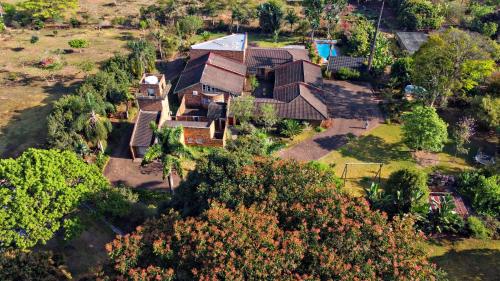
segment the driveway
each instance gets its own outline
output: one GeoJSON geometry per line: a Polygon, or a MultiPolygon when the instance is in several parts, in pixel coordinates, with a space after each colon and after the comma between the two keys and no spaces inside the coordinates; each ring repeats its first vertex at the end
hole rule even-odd
{"type": "Polygon", "coordinates": [[[331,127],[325,131],[317,134],[310,138],[298,144],[283,150],[279,154],[279,156],[286,159],[295,159],[301,161],[305,161],[318,160],[346,143],[347,139],[346,135],[349,133],[359,136],[366,133],[380,125],[383,121],[382,115],[378,106],[378,102],[373,95],[370,84],[358,82],[356,83],[344,81],[325,81],[325,89],[328,93],[323,100],[327,104],[329,115],[333,122],[331,127]],[[366,120],[368,120],[368,126],[365,130],[366,120]]]}
{"type": "MultiPolygon", "coordinates": [[[[151,164],[146,167],[141,167],[141,161],[139,160],[133,161],[131,155],[129,147],[129,143],[132,132],[133,126],[125,123],[117,124],[113,124],[115,130],[117,126],[127,126],[120,129],[120,134],[121,132],[119,143],[115,144],[111,153],[109,162],[104,171],[104,174],[113,185],[123,184],[133,188],[158,189],[164,189],[168,190],[168,183],[162,179],[162,172],[161,165],[156,163],[151,164]]],[[[176,187],[179,183],[179,178],[175,176],[173,181],[176,187]]]]}

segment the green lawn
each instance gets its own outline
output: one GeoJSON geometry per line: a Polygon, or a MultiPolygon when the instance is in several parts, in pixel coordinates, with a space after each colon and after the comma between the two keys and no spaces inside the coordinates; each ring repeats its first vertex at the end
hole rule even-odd
{"type": "MultiPolygon", "coordinates": [[[[369,135],[363,136],[336,150],[319,160],[320,162],[328,164],[335,164],[336,175],[341,176],[346,163],[375,162],[379,162],[384,164],[382,169],[381,176],[382,180],[387,179],[390,174],[396,170],[403,168],[415,167],[430,172],[437,169],[448,172],[457,172],[464,169],[471,168],[464,159],[455,157],[446,152],[438,153],[439,164],[431,167],[420,167],[412,157],[409,149],[401,141],[401,127],[398,125],[390,125],[384,124],[371,131],[369,135]]],[[[378,170],[378,165],[360,166],[349,166],[346,185],[347,190],[354,195],[363,195],[363,177],[374,177],[378,170]]]]}
{"type": "Polygon", "coordinates": [[[435,263],[441,268],[447,272],[449,280],[454,281],[490,281],[497,280],[500,275],[500,241],[496,240],[461,239],[457,241],[441,240],[437,240],[429,241],[424,247],[431,261],[435,263]]]}
{"type": "Polygon", "coordinates": [[[278,42],[274,42],[273,36],[269,34],[255,33],[249,33],[248,36],[249,44],[253,43],[260,47],[265,47],[272,48],[283,47],[289,45],[302,44],[300,36],[280,36],[277,41],[278,42]]]}

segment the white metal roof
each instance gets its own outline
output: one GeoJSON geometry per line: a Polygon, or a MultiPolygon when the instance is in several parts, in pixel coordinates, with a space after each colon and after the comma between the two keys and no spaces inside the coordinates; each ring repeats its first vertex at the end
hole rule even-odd
{"type": "Polygon", "coordinates": [[[212,50],[217,50],[238,51],[243,51],[245,46],[246,34],[233,34],[197,44],[191,46],[191,49],[212,50]]]}

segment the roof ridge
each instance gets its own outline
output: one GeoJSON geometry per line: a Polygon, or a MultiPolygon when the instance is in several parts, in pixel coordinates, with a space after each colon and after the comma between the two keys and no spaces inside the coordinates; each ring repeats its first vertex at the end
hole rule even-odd
{"type": "Polygon", "coordinates": [[[309,94],[311,95],[303,95],[303,94],[300,90],[300,86],[305,86],[305,87],[309,86],[305,83],[297,82],[295,83],[299,84],[299,94],[294,100],[298,97],[300,96],[304,98],[305,101],[323,116],[328,119],[328,115],[324,115],[318,108],[309,101],[308,97],[316,100],[326,107],[326,105],[318,98],[312,93],[309,94]]]}

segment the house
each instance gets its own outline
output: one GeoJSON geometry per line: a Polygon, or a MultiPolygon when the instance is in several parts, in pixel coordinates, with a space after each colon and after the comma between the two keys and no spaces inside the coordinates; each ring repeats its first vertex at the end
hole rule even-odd
{"type": "MultiPolygon", "coordinates": [[[[234,121],[227,114],[231,98],[242,95],[244,90],[247,70],[246,65],[239,61],[231,58],[236,51],[228,49],[229,55],[226,55],[217,48],[214,52],[204,49],[205,53],[201,54],[199,48],[193,48],[194,52],[181,75],[174,91],[181,102],[177,113],[165,125],[171,127],[183,126],[184,132],[184,142],[189,145],[200,146],[225,146],[226,126],[234,121]]],[[[205,44],[205,48],[212,45],[220,46],[214,43],[205,44]]],[[[222,40],[226,45],[228,40],[222,40]]]]}
{"type": "Polygon", "coordinates": [[[256,109],[265,104],[272,104],[280,117],[307,121],[319,125],[327,126],[329,118],[326,105],[321,101],[324,95],[322,75],[320,66],[310,62],[307,50],[296,45],[286,48],[264,48],[248,47],[247,34],[233,34],[191,46],[190,51],[190,58],[181,74],[173,91],[180,101],[179,107],[175,113],[170,112],[166,95],[169,89],[164,77],[151,75],[143,77],[137,98],[140,109],[130,144],[133,157],[142,157],[148,146],[153,143],[153,134],[148,124],[155,121],[159,126],[176,127],[182,126],[183,130],[182,140],[185,144],[195,146],[225,147],[227,125],[234,125],[236,120],[228,113],[233,98],[246,94],[245,87],[248,76],[255,75],[274,84],[271,96],[256,98],[256,109]]]}
{"type": "Polygon", "coordinates": [[[308,51],[304,48],[262,48],[252,47],[247,49],[245,63],[248,70],[248,75],[254,75],[259,78],[264,79],[272,79],[270,76],[276,67],[295,61],[300,60],[309,61],[308,51]]]}
{"type": "Polygon", "coordinates": [[[136,97],[139,110],[134,127],[129,145],[133,159],[142,158],[144,155],[148,147],[153,143],[154,139],[153,132],[150,127],[151,122],[155,123],[160,127],[164,124],[166,120],[170,119],[170,110],[167,95],[171,87],[170,83],[167,83],[164,75],[144,74],[140,82],[139,90],[136,94],[136,97]]]}
{"type": "Polygon", "coordinates": [[[323,102],[323,98],[327,93],[322,89],[323,83],[322,75],[320,66],[305,60],[299,60],[279,66],[274,69],[274,86],[273,93],[271,98],[255,98],[257,110],[265,104],[273,105],[279,118],[293,119],[305,121],[320,126],[328,127],[330,123],[326,104],[323,102]]]}

